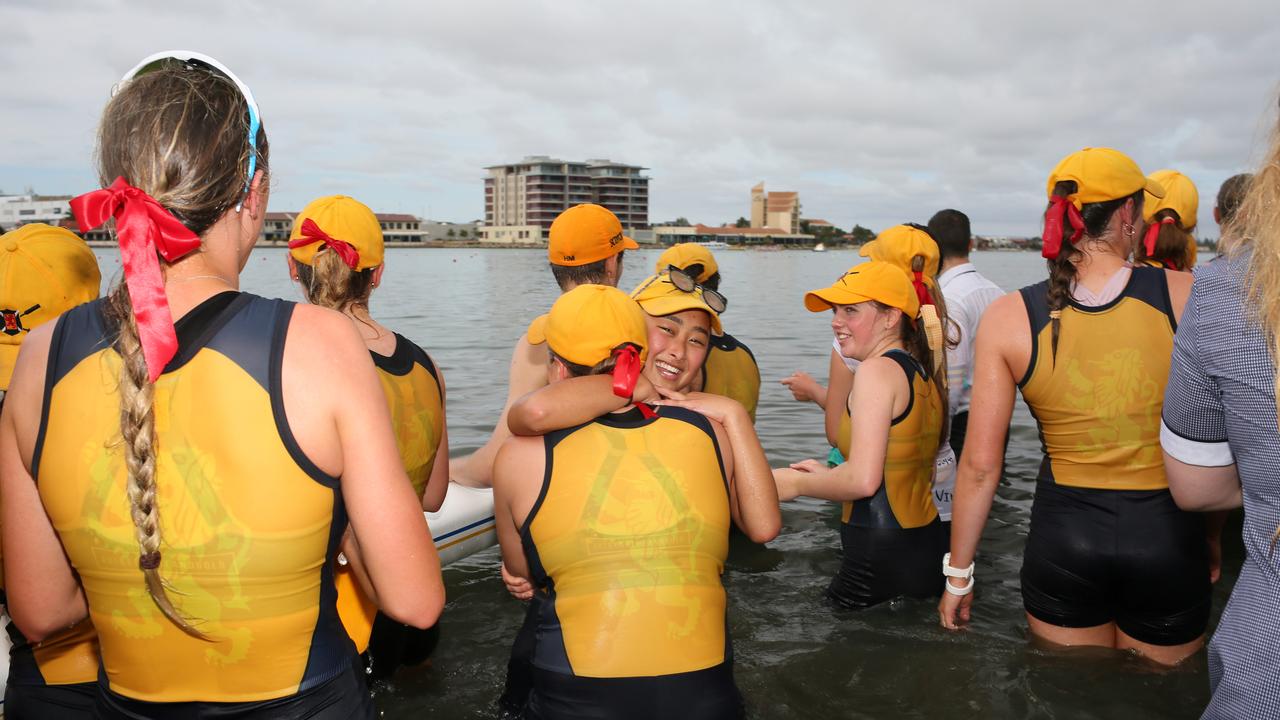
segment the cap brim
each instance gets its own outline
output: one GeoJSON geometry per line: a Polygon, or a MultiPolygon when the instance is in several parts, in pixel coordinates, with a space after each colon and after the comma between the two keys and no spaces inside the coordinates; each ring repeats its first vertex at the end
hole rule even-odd
{"type": "Polygon", "coordinates": [[[13,345],[5,344],[0,346],[0,391],[7,391],[20,349],[20,345],[13,345]]]}
{"type": "Polygon", "coordinates": [[[638,249],[639,247],[638,243],[634,239],[624,236],[623,236],[621,245],[621,249],[625,250],[634,249],[638,249]]]}
{"type": "Polygon", "coordinates": [[[859,255],[862,257],[870,258],[873,251],[873,245],[878,241],[874,240],[871,240],[861,246],[859,250],[859,255]]]}
{"type": "Polygon", "coordinates": [[[836,287],[829,287],[818,290],[811,291],[805,294],[804,300],[805,308],[812,312],[822,312],[828,310],[837,305],[849,305],[869,301],[871,298],[836,287]]]}
{"type": "Polygon", "coordinates": [[[546,327],[548,314],[543,314],[531,322],[528,328],[526,337],[529,343],[533,345],[537,345],[546,342],[546,327]]]}
{"type": "Polygon", "coordinates": [[[1157,181],[1150,178],[1146,178],[1144,187],[1143,189],[1148,193],[1157,198],[1162,198],[1165,196],[1166,192],[1163,186],[1157,181]]]}
{"type": "Polygon", "coordinates": [[[692,293],[680,293],[639,301],[641,307],[648,315],[656,317],[665,316],[688,310],[700,310],[705,312],[709,315],[711,328],[714,334],[722,334],[722,326],[717,314],[709,306],[698,300],[692,293]]]}

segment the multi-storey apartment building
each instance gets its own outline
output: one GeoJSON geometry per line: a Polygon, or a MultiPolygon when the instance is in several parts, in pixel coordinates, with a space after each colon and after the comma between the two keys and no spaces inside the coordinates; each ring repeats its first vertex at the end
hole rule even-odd
{"type": "Polygon", "coordinates": [[[69,205],[70,196],[44,196],[32,194],[6,196],[0,194],[0,227],[10,230],[25,224],[38,222],[53,225],[58,225],[71,217],[69,205]]]}
{"type": "Polygon", "coordinates": [[[485,227],[481,230],[485,239],[493,241],[540,241],[557,215],[572,206],[583,203],[597,203],[613,211],[627,230],[648,229],[648,177],[643,174],[644,167],[603,160],[566,161],[545,156],[529,156],[519,162],[488,167],[489,176],[485,180],[485,227]]]}

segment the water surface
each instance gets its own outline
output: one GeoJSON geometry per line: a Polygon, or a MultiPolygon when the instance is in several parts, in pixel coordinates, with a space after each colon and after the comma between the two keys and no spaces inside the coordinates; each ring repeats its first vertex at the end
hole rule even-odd
{"type": "MultiPolygon", "coordinates": [[[[838,507],[806,498],[783,505],[783,533],[765,548],[735,538],[726,575],[738,681],[753,718],[1195,718],[1207,702],[1207,677],[1202,654],[1175,671],[1159,671],[1126,654],[1098,649],[1066,651],[1038,649],[1027,641],[1018,577],[1040,449],[1032,420],[1019,400],[1011,432],[1007,469],[980,547],[973,624],[967,631],[952,634],[938,628],[935,602],[899,601],[861,612],[834,610],[823,601],[823,590],[839,566],[838,507]]],[[[373,295],[373,316],[426,348],[444,371],[448,392],[448,425],[454,456],[483,444],[503,404],[510,350],[529,320],[548,309],[558,293],[541,250],[389,249],[382,285],[373,295]]],[[[822,415],[815,405],[797,403],[777,380],[800,368],[825,381],[831,339],[828,314],[804,311],[802,293],[828,284],[859,259],[853,251],[818,252],[717,251],[729,306],[725,328],[750,346],[760,364],[763,381],[757,428],[772,465],[826,454],[822,415]]],[[[442,639],[430,667],[405,669],[377,694],[386,717],[489,718],[502,685],[510,644],[522,620],[523,606],[507,595],[498,577],[496,548],[445,569],[449,601],[441,622],[442,639]]],[[[1008,291],[1045,278],[1044,262],[1035,253],[987,252],[973,256],[978,269],[1008,291]]],[[[265,248],[254,252],[243,275],[243,289],[265,295],[301,299],[287,277],[283,249],[265,248]]],[[[657,250],[628,251],[622,285],[627,290],[651,271],[657,250]]],[[[118,252],[100,251],[105,276],[118,275],[118,252]]],[[[1218,586],[1215,619],[1235,574],[1218,586]]]]}

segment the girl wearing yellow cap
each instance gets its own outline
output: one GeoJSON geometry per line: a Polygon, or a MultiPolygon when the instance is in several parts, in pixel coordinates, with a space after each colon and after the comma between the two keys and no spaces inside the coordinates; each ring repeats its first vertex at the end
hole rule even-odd
{"type": "Polygon", "coordinates": [[[829,287],[806,293],[805,306],[812,311],[832,310],[831,325],[842,355],[861,361],[846,402],[851,419],[848,439],[841,444],[846,461],[832,469],[812,459],[773,471],[780,500],[789,500],[801,495],[842,502],[841,542],[844,554],[841,569],[826,591],[829,599],[845,607],[866,607],[902,595],[919,598],[936,597],[942,590],[936,568],[947,543],[945,530],[933,501],[932,485],[937,448],[945,442],[947,393],[942,375],[934,371],[934,360],[921,313],[920,293],[906,272],[893,263],[873,260],[853,267],[829,287]]]}
{"type": "Polygon", "coordinates": [[[1145,192],[1143,207],[1144,226],[1141,239],[1135,250],[1135,259],[1154,267],[1163,267],[1173,270],[1189,271],[1196,265],[1197,243],[1192,231],[1197,224],[1198,192],[1193,182],[1183,174],[1173,170],[1161,170],[1151,174],[1149,179],[1163,187],[1164,194],[1161,198],[1145,192]]]}
{"type": "Polygon", "coordinates": [[[421,627],[431,626],[443,606],[444,592],[435,548],[399,458],[385,401],[368,351],[349,319],[331,310],[256,297],[238,290],[239,275],[259,235],[266,209],[268,149],[256,103],[247,87],[216,60],[196,53],[167,52],[145,59],[120,82],[103,115],[98,138],[99,178],[105,187],[70,202],[83,232],[114,218],[125,276],[109,297],[80,306],[34,331],[22,345],[0,426],[0,485],[9,610],[17,626],[35,643],[89,615],[99,634],[102,667],[94,717],[372,717],[374,712],[353,647],[337,616],[332,571],[340,549],[370,582],[377,604],[392,618],[421,627]]]}
{"type": "MultiPolygon", "coordinates": [[[[448,485],[448,447],[444,400],[445,388],[443,375],[424,349],[372,319],[368,308],[370,296],[380,283],[385,268],[383,234],[376,216],[367,206],[347,196],[322,197],[309,204],[294,220],[289,243],[288,265],[291,277],[300,284],[308,302],[340,312],[349,318],[368,348],[389,407],[401,460],[422,509],[434,512],[441,507],[448,485]]],[[[377,612],[376,604],[361,590],[350,567],[340,567],[336,574],[339,614],[358,650],[366,655],[371,680],[386,678],[400,665],[424,661],[434,643],[435,634],[414,630],[377,612]]]]}
{"type": "Polygon", "coordinates": [[[1160,452],[1160,419],[1174,333],[1191,285],[1190,274],[1126,263],[1142,227],[1144,192],[1159,199],[1166,191],[1126,156],[1112,149],[1091,148],[1066,156],[1048,177],[1043,254],[1048,259],[1049,279],[996,300],[985,313],[978,332],[969,434],[958,473],[950,554],[943,566],[947,591],[939,607],[941,623],[950,629],[970,619],[976,548],[1001,475],[1004,443],[1017,387],[1036,418],[1044,448],[1021,574],[1021,586],[1028,623],[1036,637],[1062,645],[1089,645],[1134,650],[1159,663],[1175,664],[1200,648],[1210,609],[1210,554],[1203,517],[1180,511],[1170,496],[1160,452]]]}

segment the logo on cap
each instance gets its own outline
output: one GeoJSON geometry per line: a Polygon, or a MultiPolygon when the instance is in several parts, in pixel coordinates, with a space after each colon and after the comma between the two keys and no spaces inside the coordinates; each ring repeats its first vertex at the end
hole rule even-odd
{"type": "Polygon", "coordinates": [[[3,333],[10,336],[18,335],[19,333],[29,331],[22,325],[21,318],[34,312],[40,308],[39,303],[20,313],[11,309],[0,309],[0,315],[3,319],[3,333]]]}
{"type": "Polygon", "coordinates": [[[619,244],[623,241],[623,233],[620,231],[614,236],[610,238],[609,243],[611,247],[615,246],[619,244]]]}

